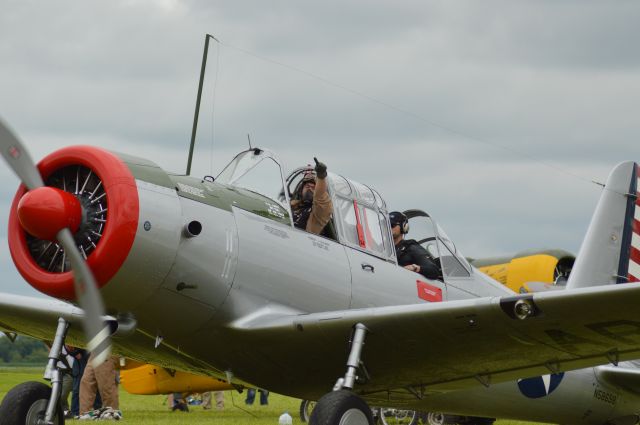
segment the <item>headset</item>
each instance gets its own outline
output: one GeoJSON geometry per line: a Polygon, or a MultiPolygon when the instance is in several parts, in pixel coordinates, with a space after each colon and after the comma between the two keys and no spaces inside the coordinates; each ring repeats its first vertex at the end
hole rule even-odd
{"type": "Polygon", "coordinates": [[[407,234],[409,231],[409,223],[408,219],[405,214],[395,211],[390,213],[389,214],[390,222],[393,228],[395,223],[396,225],[400,225],[400,230],[402,234],[407,234]],[[392,217],[394,218],[392,221],[392,217]]]}

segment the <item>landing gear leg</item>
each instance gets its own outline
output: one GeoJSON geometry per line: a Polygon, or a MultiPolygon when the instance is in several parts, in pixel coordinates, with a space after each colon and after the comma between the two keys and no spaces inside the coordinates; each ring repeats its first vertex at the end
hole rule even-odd
{"type": "Polygon", "coordinates": [[[60,317],[55,337],[50,350],[48,363],[45,371],[44,378],[52,383],[51,387],[39,382],[26,382],[18,385],[10,390],[6,395],[0,407],[0,417],[3,425],[64,425],[64,417],[60,402],[63,371],[57,366],[61,358],[62,349],[68,328],[68,323],[60,317]]]}
{"type": "Polygon", "coordinates": [[[312,413],[309,421],[309,425],[373,425],[373,416],[370,407],[357,395],[351,391],[356,383],[358,369],[365,371],[360,359],[367,329],[363,324],[358,323],[355,327],[350,353],[347,362],[347,370],[344,376],[339,378],[334,386],[333,391],[323,396],[317,403],[312,413]]]}

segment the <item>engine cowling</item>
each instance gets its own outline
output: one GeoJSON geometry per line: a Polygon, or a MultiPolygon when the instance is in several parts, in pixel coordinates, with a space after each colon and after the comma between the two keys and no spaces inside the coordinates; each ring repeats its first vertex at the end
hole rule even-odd
{"type": "MultiPolygon", "coordinates": [[[[46,186],[70,194],[80,202],[82,209],[81,220],[74,234],[75,241],[95,276],[98,286],[102,287],[116,274],[129,254],[135,238],[139,219],[139,202],[135,178],[125,163],[113,153],[100,148],[88,146],[74,146],[61,149],[47,156],[37,165],[46,186]]],[[[74,277],[63,251],[57,242],[29,234],[21,224],[18,215],[18,205],[28,189],[22,184],[18,189],[12,203],[9,218],[8,238],[11,256],[22,277],[37,290],[53,297],[71,300],[76,298],[73,281],[74,277]]],[[[42,211],[41,216],[47,220],[47,211],[42,211]]],[[[39,214],[31,212],[33,218],[39,214]]]]}

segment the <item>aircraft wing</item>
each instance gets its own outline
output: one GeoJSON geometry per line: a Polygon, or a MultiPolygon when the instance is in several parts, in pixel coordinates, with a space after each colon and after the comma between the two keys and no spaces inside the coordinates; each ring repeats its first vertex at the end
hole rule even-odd
{"type": "Polygon", "coordinates": [[[620,365],[620,367],[610,366],[600,366],[594,369],[599,381],[615,387],[623,389],[633,393],[640,394],[640,370],[636,367],[630,368],[620,365]]]}
{"type": "Polygon", "coordinates": [[[38,298],[2,293],[0,297],[0,330],[5,332],[21,334],[44,340],[52,340],[58,324],[58,318],[62,317],[71,324],[69,331],[69,343],[78,343],[84,340],[82,332],[82,323],[83,311],[71,304],[50,298],[38,298]]]}
{"type": "MultiPolygon", "coordinates": [[[[369,395],[368,399],[393,397],[394,392],[420,394],[460,389],[631,359],[640,357],[640,320],[637,315],[637,307],[640,297],[640,284],[625,284],[585,288],[569,291],[556,291],[499,298],[486,298],[411,305],[280,316],[271,311],[235,323],[236,337],[230,331],[228,343],[250,341],[252,349],[258,351],[265,364],[264,380],[273,382],[273,370],[287,371],[297,364],[304,369],[304,375],[289,378],[309,382],[305,390],[308,398],[318,397],[317,382],[333,382],[345,373],[349,338],[355,323],[363,323],[368,329],[362,359],[369,375],[366,382],[355,386],[356,391],[369,395]],[[533,308],[532,316],[521,320],[513,312],[518,300],[528,300],[533,308]]],[[[292,383],[283,375],[281,387],[272,390],[285,392],[292,383]]]]}
{"type": "MultiPolygon", "coordinates": [[[[51,341],[55,334],[58,323],[58,318],[63,317],[69,324],[66,343],[78,347],[86,347],[85,337],[82,326],[83,310],[69,303],[50,298],[29,297],[5,293],[0,293],[0,331],[30,336],[42,340],[51,341]]],[[[176,347],[156,341],[155,337],[139,329],[130,329],[119,334],[120,330],[114,335],[113,344],[114,353],[145,363],[152,363],[157,365],[179,369],[205,375],[214,374],[224,377],[224,373],[197,359],[187,356],[176,347]]],[[[107,316],[103,319],[115,322],[113,317],[107,316]]]]}

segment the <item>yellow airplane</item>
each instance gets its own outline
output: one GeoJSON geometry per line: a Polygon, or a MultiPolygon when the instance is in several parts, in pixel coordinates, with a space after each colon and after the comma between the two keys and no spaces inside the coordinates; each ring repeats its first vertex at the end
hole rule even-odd
{"type": "Polygon", "coordinates": [[[215,378],[187,373],[164,368],[160,366],[142,363],[126,359],[125,366],[120,370],[121,385],[129,394],[144,395],[151,395],[175,393],[198,393],[212,391],[220,391],[234,389],[235,387],[223,380],[215,378]]]}
{"type": "Polygon", "coordinates": [[[523,251],[511,257],[496,257],[481,259],[469,259],[470,263],[484,273],[518,293],[537,292],[543,290],[558,289],[565,285],[574,263],[576,257],[567,251],[557,249],[547,250],[529,250],[523,251]]]}

